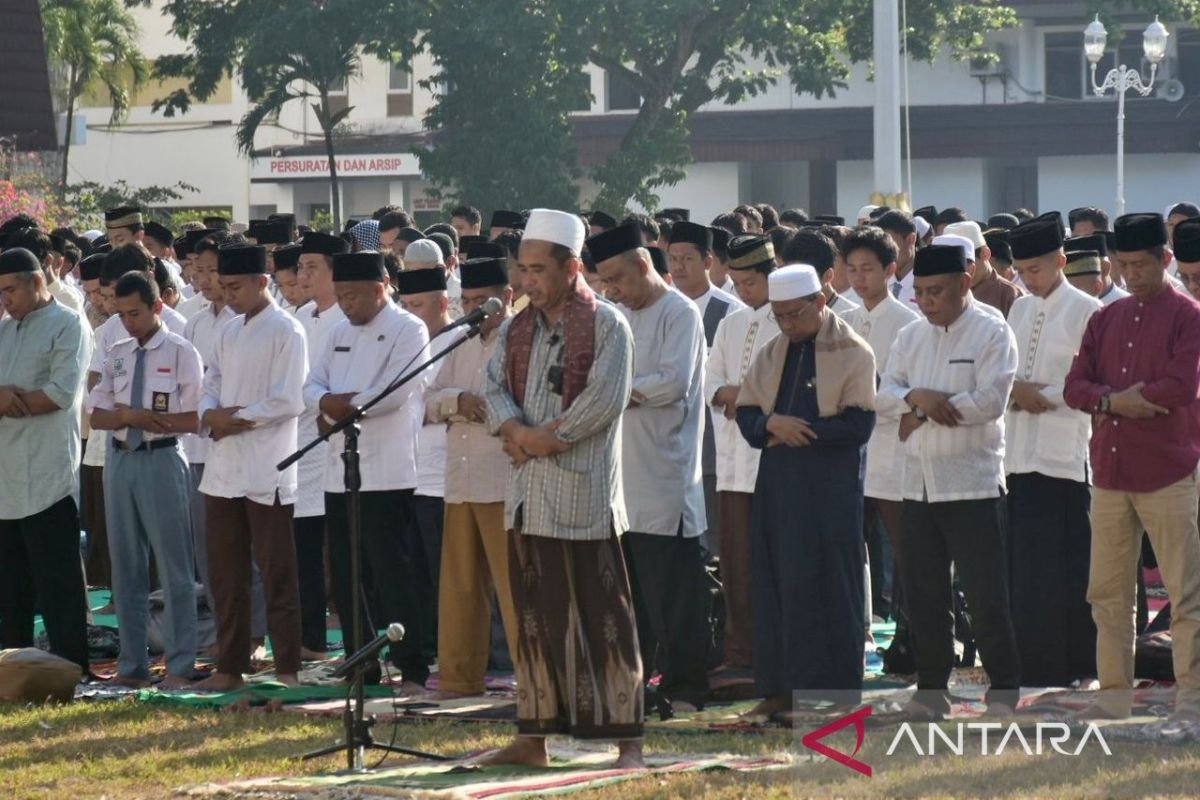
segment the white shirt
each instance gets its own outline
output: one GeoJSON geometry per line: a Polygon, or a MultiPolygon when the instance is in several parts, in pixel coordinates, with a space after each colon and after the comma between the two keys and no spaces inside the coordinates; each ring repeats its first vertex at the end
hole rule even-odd
{"type": "Polygon", "coordinates": [[[864,304],[862,299],[852,287],[848,287],[845,291],[838,292],[839,296],[843,297],[855,306],[861,306],[864,304]]]}
{"type": "Polygon", "coordinates": [[[917,305],[915,297],[914,274],[911,268],[909,272],[901,278],[891,280],[888,285],[888,289],[891,294],[903,304],[917,311],[917,305]],[[896,284],[899,284],[899,289],[894,288],[896,284]]]}
{"type": "Polygon", "coordinates": [[[1056,409],[1038,414],[1023,412],[1010,403],[1006,416],[1005,470],[1007,474],[1038,473],[1051,477],[1089,483],[1088,450],[1090,435],[1090,415],[1068,408],[1063,398],[1064,382],[1091,316],[1103,306],[1099,301],[1075,288],[1065,279],[1044,299],[1029,295],[1018,298],[1011,307],[1008,321],[1018,344],[1017,380],[1047,384],[1040,392],[1056,409]]]}
{"type": "Polygon", "coordinates": [[[732,296],[736,296],[736,287],[730,276],[726,273],[725,281],[719,289],[732,296]]]}
{"type": "Polygon", "coordinates": [[[701,453],[704,419],[704,367],[706,346],[700,315],[695,305],[681,293],[667,291],[649,306],[635,311],[619,305],[632,328],[634,345],[633,404],[623,413],[621,454],[622,482],[630,530],[641,533],[676,536],[690,537],[702,535],[707,527],[701,471],[701,453]]]}
{"type": "Polygon", "coordinates": [[[82,293],[76,288],[68,284],[63,279],[59,279],[48,285],[48,289],[52,296],[61,304],[82,315],[85,313],[84,299],[82,293]]]}
{"type": "MultiPolygon", "coordinates": [[[[315,364],[303,388],[306,405],[316,408],[324,394],[356,393],[350,402],[359,407],[374,399],[407,367],[418,365],[427,351],[428,337],[424,324],[413,315],[400,309],[389,301],[367,325],[357,326],[346,320],[338,324],[331,333],[321,357],[315,364]]],[[[418,378],[403,385],[372,409],[362,421],[359,448],[363,491],[382,491],[412,489],[417,486],[416,463],[417,428],[424,411],[423,397],[424,381],[418,378]]],[[[345,491],[342,456],[345,436],[339,433],[331,439],[326,458],[325,487],[326,492],[341,493],[345,491]]]]}
{"type": "Polygon", "coordinates": [[[212,304],[207,300],[202,293],[197,292],[192,295],[178,304],[175,310],[186,319],[189,321],[212,304]]]}
{"type": "MultiPolygon", "coordinates": [[[[447,449],[448,427],[445,422],[426,424],[425,405],[421,404],[416,422],[419,427],[416,459],[418,483],[415,494],[428,497],[444,498],[447,449]]],[[[429,357],[435,356],[458,339],[465,329],[457,328],[441,334],[433,339],[429,348],[429,357]]],[[[426,388],[432,383],[442,362],[438,362],[423,373],[420,379],[422,387],[422,398],[426,388]]]]}
{"type": "MultiPolygon", "coordinates": [[[[213,304],[207,301],[195,315],[188,320],[184,332],[184,337],[190,341],[200,355],[203,370],[207,372],[208,365],[212,360],[218,334],[225,323],[238,316],[228,305],[223,305],[219,314],[213,313],[213,304]]],[[[183,437],[183,448],[189,464],[205,464],[211,441],[209,437],[196,434],[188,434],[183,437]]]]}
{"type": "MultiPolygon", "coordinates": [[[[117,404],[133,407],[132,395],[135,366],[138,350],[144,350],[142,395],[140,408],[171,414],[196,411],[202,395],[203,372],[199,353],[188,340],[160,325],[159,329],[141,348],[135,338],[130,337],[118,342],[111,348],[100,380],[89,394],[87,406],[90,414],[96,409],[113,410],[117,404]]],[[[143,441],[150,441],[166,438],[177,438],[177,434],[160,434],[143,430],[143,441]]],[[[129,428],[112,431],[113,438],[123,442],[127,441],[129,428]]]]}
{"type": "Polygon", "coordinates": [[[1109,290],[1098,298],[1102,304],[1106,306],[1122,298],[1130,296],[1130,293],[1113,283],[1110,286],[1109,290]]]}
{"type": "MultiPolygon", "coordinates": [[[[719,324],[706,366],[705,387],[706,402],[711,404],[717,390],[724,386],[740,386],[755,356],[762,347],[779,333],[779,328],[771,318],[771,305],[767,303],[756,310],[746,306],[727,315],[719,324]]],[[[754,493],[761,451],[751,447],[742,436],[735,420],[726,419],[722,411],[714,408],[711,417],[713,423],[716,451],[716,486],[718,491],[754,493]]]]}
{"type": "Polygon", "coordinates": [[[839,316],[845,318],[846,315],[860,306],[852,301],[844,295],[838,293],[833,300],[828,303],[827,307],[839,316]]]}
{"type": "MultiPolygon", "coordinates": [[[[864,496],[885,500],[898,501],[903,499],[905,448],[899,437],[899,418],[878,418],[867,447],[864,496]]],[[[847,314],[845,319],[852,329],[866,340],[873,350],[877,371],[883,372],[897,336],[906,325],[920,320],[920,315],[911,308],[904,305],[889,292],[872,310],[860,305],[847,314]]]]}
{"type": "MultiPolygon", "coordinates": [[[[124,339],[129,338],[129,334],[120,320],[119,315],[114,314],[110,317],[94,331],[94,348],[92,352],[88,372],[102,373],[105,358],[113,345],[124,339]]],[[[170,331],[181,335],[185,335],[186,320],[177,312],[164,304],[160,316],[162,321],[170,331]]]]}
{"type": "MultiPolygon", "coordinates": [[[[297,320],[272,302],[252,318],[239,315],[222,326],[204,380],[204,397],[198,410],[201,418],[211,409],[241,406],[235,417],[256,422],[254,428],[211,443],[200,492],[217,497],[247,499],[263,505],[274,505],[277,493],[280,505],[294,504],[298,485],[296,464],[281,472],[274,466],[297,449],[297,417],[304,410],[303,387],[308,365],[303,329],[297,320]]],[[[210,433],[202,426],[201,435],[210,433]]]]}
{"type": "Polygon", "coordinates": [[[983,310],[973,301],[949,327],[934,326],[923,319],[902,329],[893,346],[876,400],[877,418],[897,420],[910,410],[904,399],[915,387],[953,393],[950,402],[962,416],[957,427],[945,427],[928,420],[914,431],[905,444],[904,500],[937,502],[998,497],[1004,486],[1004,415],[1017,367],[1017,346],[1012,332],[1005,321],[983,310]]]}
{"type": "Polygon", "coordinates": [[[693,299],[700,313],[702,321],[707,310],[709,302],[712,298],[717,298],[724,301],[730,305],[725,315],[727,315],[738,309],[746,307],[744,303],[733,294],[714,286],[710,283],[707,291],[698,298],[693,299]]]}
{"type": "MultiPolygon", "coordinates": [[[[321,516],[325,514],[325,476],[329,445],[327,441],[319,444],[303,456],[298,463],[298,492],[293,515],[298,518],[321,516]]],[[[305,331],[308,360],[311,370],[323,356],[332,331],[347,318],[336,302],[323,311],[318,311],[315,301],[310,301],[294,312],[289,308],[283,306],[285,311],[295,314],[305,331]]],[[[317,423],[318,409],[315,404],[309,407],[307,403],[305,410],[300,416],[298,423],[298,445],[303,446],[316,439],[319,433],[317,423]]]]}

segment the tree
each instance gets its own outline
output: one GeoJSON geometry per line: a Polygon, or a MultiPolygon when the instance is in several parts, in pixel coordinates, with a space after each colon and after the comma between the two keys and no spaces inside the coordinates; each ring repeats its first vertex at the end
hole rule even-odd
{"type": "Polygon", "coordinates": [[[588,52],[578,46],[576,22],[564,15],[570,9],[555,0],[526,0],[517,9],[511,0],[440,0],[429,10],[422,42],[434,55],[439,70],[421,85],[431,89],[442,87],[424,121],[427,130],[433,131],[431,143],[417,150],[422,169],[448,207],[462,202],[477,206],[486,213],[496,209],[518,209],[541,205],[563,208],[577,207],[579,177],[568,112],[588,106],[590,95],[584,70],[588,52]]]}
{"type": "MultiPolygon", "coordinates": [[[[77,225],[103,226],[103,212],[107,209],[129,205],[141,207],[147,220],[157,221],[175,229],[174,221],[175,211],[164,209],[166,205],[182,199],[185,193],[194,193],[199,191],[196,187],[181,181],[171,186],[154,185],[135,188],[122,179],[110,185],[91,182],[69,185],[64,194],[64,203],[71,221],[77,225]]],[[[196,214],[189,219],[198,219],[200,215],[196,214]]]]}
{"type": "MultiPolygon", "coordinates": [[[[678,182],[690,160],[687,147],[688,117],[706,104],[717,102],[732,104],[761,92],[785,77],[797,91],[823,96],[844,87],[851,63],[869,61],[872,54],[872,0],[662,0],[651,5],[635,0],[611,0],[602,4],[565,0],[591,10],[590,26],[600,34],[591,39],[589,59],[640,94],[642,104],[619,146],[592,175],[602,188],[595,206],[620,210],[631,198],[649,209],[657,206],[656,188],[678,182]],[[747,56],[766,66],[748,68],[747,56]]],[[[988,0],[908,0],[908,50],[913,57],[931,61],[945,45],[960,59],[979,52],[984,32],[1014,24],[1015,12],[988,0]]]]}
{"type": "Polygon", "coordinates": [[[111,125],[121,121],[129,112],[131,93],[142,87],[149,75],[149,68],[136,44],[139,32],[135,21],[119,0],[44,0],[41,11],[45,39],[49,58],[66,72],[62,101],[66,112],[66,133],[62,154],[61,194],[65,195],[68,179],[69,158],[76,103],[90,90],[101,88],[111,96],[111,125]]]}
{"type": "Polygon", "coordinates": [[[159,57],[154,68],[157,77],[186,79],[189,85],[155,101],[154,108],[169,116],[187,111],[192,100],[203,101],[212,96],[225,76],[237,77],[253,105],[237,124],[236,139],[239,151],[251,156],[258,129],[294,99],[304,101],[312,108],[321,130],[329,166],[332,211],[336,229],[341,227],[340,194],[335,153],[335,128],[353,111],[353,105],[336,111],[329,95],[361,72],[361,53],[364,46],[373,43],[378,50],[402,60],[411,55],[412,45],[395,47],[377,42],[391,32],[395,19],[385,15],[383,4],[370,0],[230,0],[220,3],[199,3],[192,0],[167,0],[164,13],[173,16],[171,32],[188,43],[188,53],[159,57]]]}

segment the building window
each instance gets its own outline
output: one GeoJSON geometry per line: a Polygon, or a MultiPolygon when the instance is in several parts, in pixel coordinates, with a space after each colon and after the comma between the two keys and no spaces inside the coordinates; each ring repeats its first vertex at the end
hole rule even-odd
{"type": "Polygon", "coordinates": [[[1045,77],[1045,97],[1046,101],[1067,100],[1079,100],[1084,97],[1085,85],[1084,81],[1086,60],[1083,54],[1083,33],[1045,33],[1044,73],[1045,77]]]}
{"type": "Polygon", "coordinates": [[[623,75],[606,72],[607,100],[607,111],[637,110],[641,107],[641,96],[637,90],[623,75]]]}
{"type": "Polygon", "coordinates": [[[1187,96],[1195,96],[1200,93],[1200,30],[1190,30],[1184,29],[1176,32],[1176,40],[1177,58],[1175,62],[1175,68],[1171,76],[1181,81],[1187,96]]]}
{"type": "Polygon", "coordinates": [[[409,117],[413,115],[413,103],[412,76],[410,71],[395,64],[390,64],[387,101],[387,113],[389,117],[409,117]]]}
{"type": "Polygon", "coordinates": [[[342,77],[339,81],[332,83],[329,88],[329,102],[331,114],[336,114],[346,109],[349,106],[346,77],[342,77]]]}

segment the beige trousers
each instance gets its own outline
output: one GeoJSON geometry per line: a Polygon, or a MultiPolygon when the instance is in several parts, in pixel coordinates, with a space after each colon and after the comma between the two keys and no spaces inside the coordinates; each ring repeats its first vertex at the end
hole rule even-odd
{"type": "Polygon", "coordinates": [[[515,649],[517,638],[516,615],[509,576],[509,540],[512,535],[504,526],[504,503],[446,503],[441,557],[438,612],[439,690],[467,694],[483,694],[490,649],[490,614],[492,591],[496,592],[510,653],[515,661],[515,649]]]}
{"type": "Polygon", "coordinates": [[[1153,492],[1135,493],[1094,488],[1092,494],[1092,539],[1088,599],[1098,631],[1097,658],[1102,708],[1117,715],[1128,715],[1131,711],[1135,653],[1136,570],[1143,528],[1149,536],[1172,607],[1173,664],[1177,683],[1176,708],[1200,710],[1200,599],[1200,538],[1197,527],[1198,484],[1195,472],[1179,482],[1153,492]]]}

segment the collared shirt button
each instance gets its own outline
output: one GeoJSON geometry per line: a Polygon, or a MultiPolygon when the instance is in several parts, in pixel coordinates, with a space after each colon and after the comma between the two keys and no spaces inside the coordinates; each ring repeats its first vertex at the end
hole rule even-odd
{"type": "Polygon", "coordinates": [[[1117,451],[1117,447],[1113,446],[1111,449],[1112,452],[1116,452],[1117,451]]]}

